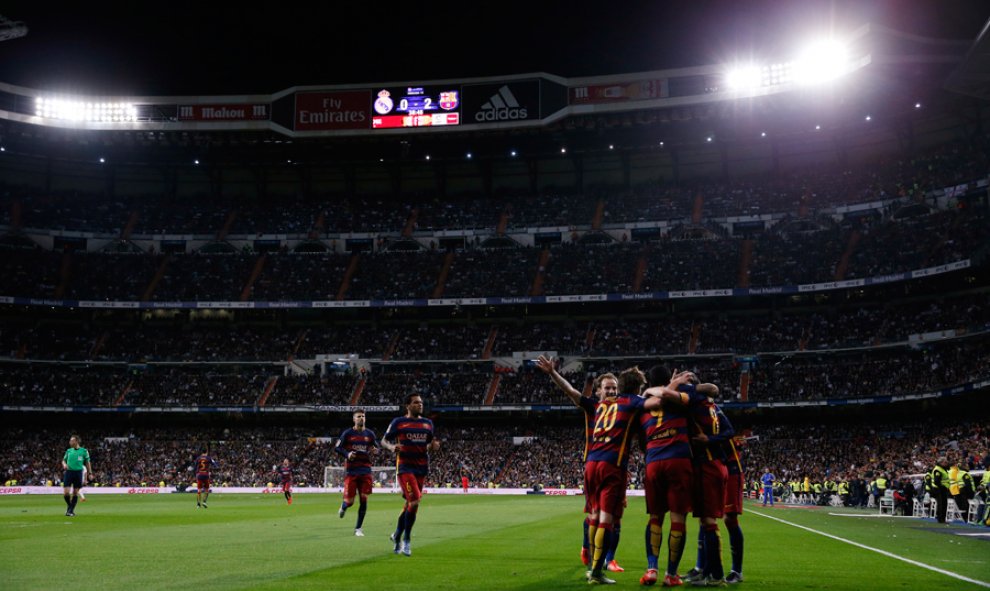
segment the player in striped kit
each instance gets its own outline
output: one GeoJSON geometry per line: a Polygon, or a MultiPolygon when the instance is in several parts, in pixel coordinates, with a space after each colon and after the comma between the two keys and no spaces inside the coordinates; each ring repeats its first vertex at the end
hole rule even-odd
{"type": "MultiPolygon", "coordinates": [[[[536,361],[537,367],[549,376],[558,388],[570,399],[572,403],[583,411],[584,423],[585,445],[582,457],[587,463],[587,457],[592,441],[598,403],[607,397],[617,395],[617,377],[611,373],[598,374],[593,383],[593,396],[585,396],[568,382],[556,369],[554,360],[541,355],[536,361]]],[[[624,508],[620,506],[613,525],[613,543],[606,551],[606,568],[611,571],[620,572],[625,571],[613,558],[619,542],[619,537],[621,514],[624,508]]],[[[586,495],[585,516],[583,523],[583,543],[581,553],[582,562],[586,567],[591,563],[591,552],[589,534],[589,526],[592,521],[590,497],[586,495]]]]}
{"type": "MultiPolygon", "coordinates": [[[[646,448],[646,473],[644,483],[647,511],[650,517],[645,534],[648,568],[639,581],[643,586],[657,583],[659,554],[662,543],[662,527],[665,516],[669,511],[671,524],[668,534],[668,555],[667,568],[663,581],[664,586],[678,586],[683,584],[677,572],[685,544],[685,516],[692,510],[693,475],[692,452],[689,436],[690,408],[708,399],[691,384],[683,384],[674,395],[665,400],[661,408],[641,415],[639,421],[646,448]]],[[[657,387],[669,383],[672,373],[665,366],[654,366],[649,371],[649,388],[646,395],[661,391],[657,387]]],[[[695,379],[693,374],[686,374],[686,379],[695,379]]]]}
{"type": "MultiPolygon", "coordinates": [[[[640,392],[646,383],[645,375],[638,368],[634,367],[621,372],[617,380],[618,392],[617,396],[608,396],[596,406],[594,427],[585,470],[586,494],[591,505],[592,521],[589,525],[589,534],[593,550],[591,569],[587,580],[592,584],[613,584],[615,581],[604,576],[603,572],[606,549],[612,544],[614,516],[621,508],[625,499],[630,438],[640,413],[659,410],[664,402],[662,397],[679,396],[672,388],[662,387],[646,398],[640,397],[640,392]]],[[[682,375],[671,382],[672,387],[686,382],[689,377],[682,375]]]]}
{"type": "Polygon", "coordinates": [[[364,410],[356,410],[353,414],[353,427],[345,430],[339,437],[335,452],[345,458],[345,474],[343,500],[338,515],[343,518],[348,508],[353,505],[356,495],[360,501],[354,535],[358,537],[364,537],[362,526],[366,514],[368,497],[372,492],[372,470],[371,455],[380,447],[375,432],[365,427],[366,416],[364,410]]]}
{"type": "Polygon", "coordinates": [[[411,532],[415,522],[429,466],[429,452],[439,450],[440,442],[434,438],[434,427],[431,420],[423,417],[423,399],[419,394],[413,393],[405,397],[406,414],[393,420],[387,429],[382,442],[382,446],[397,453],[398,472],[398,480],[406,503],[399,517],[396,530],[390,537],[394,545],[394,553],[411,557],[411,532]]]}

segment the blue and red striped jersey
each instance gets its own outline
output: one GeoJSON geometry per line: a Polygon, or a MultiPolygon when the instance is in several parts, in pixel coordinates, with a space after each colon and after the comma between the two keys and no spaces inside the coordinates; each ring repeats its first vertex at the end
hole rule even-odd
{"type": "Polygon", "coordinates": [[[346,459],[350,452],[355,452],[355,457],[351,460],[345,459],[345,475],[361,475],[370,474],[372,465],[370,453],[371,449],[380,447],[375,433],[371,430],[366,428],[359,431],[349,427],[340,436],[335,451],[346,459]]]}
{"type": "Polygon", "coordinates": [[[695,427],[699,432],[705,434],[708,438],[708,443],[703,445],[696,445],[695,460],[702,463],[726,459],[725,440],[735,434],[731,425],[726,418],[724,422],[719,420],[720,408],[710,399],[706,398],[704,402],[691,406],[691,412],[695,427]]]}
{"type": "Polygon", "coordinates": [[[196,471],[196,476],[210,476],[211,472],[211,467],[217,466],[217,462],[210,456],[206,454],[201,454],[195,459],[196,471]]]}
{"type": "Polygon", "coordinates": [[[403,416],[395,418],[387,429],[383,439],[397,444],[397,456],[398,474],[406,473],[423,476],[427,476],[429,464],[428,445],[434,440],[434,427],[432,421],[423,417],[413,418],[403,416]]]}
{"type": "Polygon", "coordinates": [[[640,415],[639,421],[646,447],[646,463],[677,458],[692,458],[692,452],[690,444],[689,421],[690,407],[708,399],[698,392],[693,385],[685,384],[680,388],[681,400],[679,404],[665,402],[661,409],[640,415]]]}
{"type": "Polygon", "coordinates": [[[597,398],[585,396],[581,396],[579,400],[579,406],[582,410],[584,415],[584,434],[585,444],[582,459],[587,460],[589,451],[591,447],[595,422],[596,410],[598,402],[597,398]]]}
{"type": "Polygon", "coordinates": [[[717,415],[719,421],[720,437],[724,437],[724,441],[721,442],[723,463],[726,465],[728,474],[740,474],[744,473],[740,455],[738,451],[736,437],[734,429],[730,421],[722,411],[718,408],[717,415]]]}
{"type": "Polygon", "coordinates": [[[292,478],[293,472],[291,465],[289,466],[279,465],[276,471],[282,482],[285,483],[292,482],[292,478]]]}
{"type": "Polygon", "coordinates": [[[615,397],[609,397],[597,404],[595,414],[591,445],[586,457],[586,461],[604,461],[624,468],[628,465],[629,447],[629,439],[632,432],[631,427],[643,408],[645,400],[637,395],[631,394],[621,394],[615,397]]]}

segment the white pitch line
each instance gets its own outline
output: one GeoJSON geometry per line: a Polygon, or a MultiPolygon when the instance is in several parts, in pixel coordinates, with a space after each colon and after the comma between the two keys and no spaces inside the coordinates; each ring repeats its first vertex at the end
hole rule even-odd
{"type": "Polygon", "coordinates": [[[912,519],[916,518],[912,516],[893,515],[885,514],[877,514],[871,513],[867,514],[849,513],[841,513],[829,512],[828,515],[844,517],[873,518],[891,518],[912,519]]]}
{"type": "Polygon", "coordinates": [[[990,537],[990,533],[957,533],[956,535],[962,536],[975,537],[990,537]]]}
{"type": "Polygon", "coordinates": [[[876,548],[824,532],[791,522],[756,511],[750,510],[751,514],[766,518],[810,532],[886,556],[919,567],[986,588],[990,588],[990,583],[970,578],[956,573],[919,562],[876,548]]]}

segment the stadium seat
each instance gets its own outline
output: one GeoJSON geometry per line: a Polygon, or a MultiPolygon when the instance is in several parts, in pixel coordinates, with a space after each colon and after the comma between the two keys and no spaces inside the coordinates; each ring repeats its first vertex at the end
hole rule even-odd
{"type": "Polygon", "coordinates": [[[893,490],[888,489],[879,501],[879,510],[880,514],[887,514],[894,515],[894,507],[893,490]]]}

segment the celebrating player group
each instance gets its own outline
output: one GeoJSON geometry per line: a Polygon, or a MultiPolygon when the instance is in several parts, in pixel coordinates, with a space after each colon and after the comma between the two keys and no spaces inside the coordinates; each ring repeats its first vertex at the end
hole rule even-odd
{"type": "MultiPolygon", "coordinates": [[[[658,364],[644,373],[637,367],[599,375],[592,384],[593,396],[585,396],[560,375],[552,358],[540,356],[536,364],[585,415],[585,447],[584,451],[585,535],[581,556],[590,584],[614,584],[605,572],[623,570],[613,558],[620,536],[622,515],[627,506],[628,466],[632,441],[638,440],[645,456],[644,492],[649,519],[644,536],[646,568],[639,582],[643,585],[681,586],[686,581],[695,586],[722,586],[742,581],[743,538],[737,517],[742,513],[743,473],[732,426],[713,399],[719,392],[715,384],[702,383],[693,372],[670,370],[658,364]],[[677,573],[686,544],[686,521],[689,513],[700,520],[696,565],[683,578],[677,573]],[[731,541],[732,567],[727,577],[722,564],[718,519],[723,519],[731,541]],[[660,561],[664,522],[669,514],[666,569],[660,577],[660,561]]],[[[423,397],[414,393],[404,397],[405,414],[391,421],[381,440],[365,424],[365,412],[353,412],[353,426],[340,434],[335,450],[345,461],[344,495],[338,513],[342,519],[356,500],[359,504],[354,535],[360,537],[372,488],[372,458],[383,448],[396,454],[398,482],[405,502],[391,537],[394,553],[411,557],[411,537],[428,473],[430,453],[440,448],[431,419],[423,417],[423,397]]],[[[84,479],[83,468],[91,469],[88,454],[74,435],[64,457],[66,514],[71,516],[84,479]]],[[[195,461],[198,507],[207,508],[212,470],[217,464],[205,447],[195,461]]],[[[292,505],[292,465],[287,458],[273,469],[288,504],[292,505]]]]}
{"type": "Polygon", "coordinates": [[[605,576],[605,570],[622,570],[612,558],[619,539],[619,525],[626,501],[630,444],[635,435],[645,449],[646,467],[644,486],[649,521],[645,533],[646,570],[639,583],[652,586],[658,581],[663,522],[669,512],[670,524],[667,540],[667,563],[662,586],[682,586],[687,579],[694,586],[721,586],[742,581],[743,539],[737,516],[742,513],[742,468],[733,438],[734,429],[713,400],[719,389],[713,384],[700,383],[694,373],[672,371],[662,366],[654,366],[645,374],[634,366],[616,375],[605,373],[594,381],[594,396],[584,396],[557,372],[554,360],[541,356],[536,363],[585,415],[585,462],[584,489],[586,500],[585,541],[581,559],[589,568],[587,575],[590,584],[612,584],[616,581],[605,576]],[[697,563],[683,578],[677,573],[685,545],[685,523],[688,512],[700,519],[697,563]],[[722,563],[718,519],[724,519],[730,538],[733,568],[726,578],[722,563]]]}

